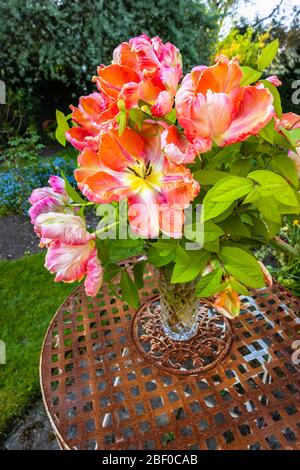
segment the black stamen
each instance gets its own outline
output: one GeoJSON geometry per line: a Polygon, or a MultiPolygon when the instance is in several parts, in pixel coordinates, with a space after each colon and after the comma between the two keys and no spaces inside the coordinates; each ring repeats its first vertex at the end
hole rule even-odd
{"type": "Polygon", "coordinates": [[[140,176],[133,168],[129,167],[126,168],[135,175],[135,176],[140,177],[140,176]]]}

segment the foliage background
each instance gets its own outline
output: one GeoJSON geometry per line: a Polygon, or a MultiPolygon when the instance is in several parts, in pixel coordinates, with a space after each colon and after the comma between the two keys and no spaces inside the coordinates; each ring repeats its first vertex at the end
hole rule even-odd
{"type": "Polygon", "coordinates": [[[183,55],[186,69],[197,64],[208,62],[218,33],[220,13],[215,5],[205,5],[203,1],[165,0],[157,0],[150,5],[148,0],[131,0],[47,0],[0,0],[1,16],[7,19],[0,24],[0,44],[4,45],[0,50],[0,76],[14,92],[20,89],[28,96],[33,97],[25,105],[31,107],[39,122],[51,118],[55,109],[60,107],[64,110],[74,97],[87,92],[91,87],[91,78],[96,72],[96,67],[101,63],[110,63],[113,49],[121,42],[145,32],[151,36],[159,35],[164,41],[170,41],[179,46],[183,55]]]}
{"type": "MultiPolygon", "coordinates": [[[[259,17],[253,21],[243,18],[243,6],[247,0],[22,0],[0,0],[0,79],[6,83],[7,106],[0,105],[0,217],[8,213],[17,214],[27,209],[27,197],[34,187],[43,185],[51,172],[59,173],[62,167],[67,175],[71,175],[75,160],[68,150],[48,150],[52,144],[55,126],[55,108],[67,112],[69,103],[76,104],[79,96],[93,90],[91,79],[100,63],[108,64],[111,60],[112,52],[118,43],[143,32],[152,36],[159,35],[163,40],[172,42],[179,47],[183,55],[185,72],[195,65],[212,63],[217,53],[227,53],[230,57],[238,55],[242,64],[254,65],[259,49],[277,36],[280,41],[280,53],[278,59],[267,72],[278,74],[284,85],[280,89],[284,111],[291,110],[300,114],[299,105],[292,103],[292,83],[300,77],[300,9],[295,6],[293,17],[287,22],[281,9],[275,8],[268,23],[259,17]],[[219,37],[224,21],[230,17],[232,26],[226,34],[219,37]]],[[[0,370],[0,438],[4,435],[10,423],[28,407],[39,391],[37,366],[42,339],[53,313],[74,286],[53,283],[53,279],[43,267],[43,253],[11,261],[0,261],[0,296],[2,308],[0,316],[0,338],[6,341],[9,351],[9,366],[0,370]]],[[[292,258],[269,249],[261,253],[261,257],[272,264],[272,272],[283,283],[299,295],[300,291],[299,271],[300,257],[292,258]]],[[[300,222],[287,219],[280,236],[300,251],[300,222]]],[[[125,257],[129,252],[115,253],[116,260],[125,257]]],[[[282,0],[275,0],[274,6],[282,4],[282,0]]]]}

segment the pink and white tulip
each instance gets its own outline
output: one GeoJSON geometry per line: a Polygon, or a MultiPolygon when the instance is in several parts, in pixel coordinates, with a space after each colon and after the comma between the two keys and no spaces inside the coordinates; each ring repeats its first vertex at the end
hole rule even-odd
{"type": "Polygon", "coordinates": [[[76,245],[84,244],[95,238],[95,234],[89,233],[86,229],[85,221],[79,216],[67,213],[63,213],[49,212],[50,213],[45,213],[38,216],[35,223],[35,231],[41,238],[41,245],[45,245],[54,240],[59,240],[67,244],[76,245]]]}
{"type": "Polygon", "coordinates": [[[29,210],[30,219],[32,224],[35,224],[37,217],[41,214],[51,212],[63,212],[68,204],[72,201],[67,194],[65,188],[65,183],[63,179],[58,176],[51,176],[49,179],[49,183],[50,187],[36,188],[32,193],[28,201],[33,205],[29,210]]]}
{"type": "MultiPolygon", "coordinates": [[[[281,126],[288,130],[290,130],[300,128],[300,115],[295,114],[295,113],[290,112],[282,115],[282,117],[280,121],[278,120],[277,124],[279,127],[281,126]]],[[[298,176],[299,180],[300,178],[300,139],[297,143],[296,148],[296,152],[289,150],[288,153],[289,158],[294,161],[298,176]]]]}
{"type": "Polygon", "coordinates": [[[95,296],[99,290],[101,286],[103,274],[103,270],[97,256],[97,252],[94,241],[89,241],[88,243],[77,245],[73,245],[67,244],[59,240],[54,240],[49,246],[45,261],[45,266],[51,273],[55,273],[55,282],[68,282],[81,281],[86,275],[85,284],[86,295],[95,296]]]}
{"type": "Polygon", "coordinates": [[[85,289],[87,294],[92,296],[96,295],[101,285],[102,279],[102,267],[98,259],[95,241],[96,234],[87,232],[85,221],[79,216],[70,213],[54,212],[47,212],[36,216],[34,228],[36,233],[41,239],[40,246],[46,246],[48,250],[45,261],[45,267],[52,273],[56,273],[55,281],[71,282],[80,281],[85,275],[85,289]]]}

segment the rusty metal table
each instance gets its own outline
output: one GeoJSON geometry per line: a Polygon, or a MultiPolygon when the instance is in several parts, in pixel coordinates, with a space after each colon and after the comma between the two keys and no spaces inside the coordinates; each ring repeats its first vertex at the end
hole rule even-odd
{"type": "MultiPolygon", "coordinates": [[[[240,316],[232,322],[234,337],[232,347],[220,366],[204,374],[185,377],[168,374],[146,361],[132,342],[131,327],[134,311],[105,285],[95,299],[87,298],[82,287],[78,287],[59,309],[53,319],[45,336],[40,363],[40,377],[44,403],[53,428],[62,449],[101,449],[110,450],[133,449],[177,449],[300,449],[300,384],[299,367],[293,357],[295,341],[300,339],[300,301],[277,283],[271,290],[254,291],[252,297],[244,298],[240,316]]],[[[145,285],[140,295],[142,303],[157,293],[156,279],[150,268],[145,277],[145,285]]],[[[129,267],[133,261],[129,260],[124,263],[129,267]]]]}

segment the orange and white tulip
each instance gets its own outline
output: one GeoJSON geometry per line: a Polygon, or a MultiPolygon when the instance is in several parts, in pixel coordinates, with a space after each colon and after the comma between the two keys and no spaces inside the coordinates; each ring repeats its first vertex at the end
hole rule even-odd
{"type": "Polygon", "coordinates": [[[119,111],[115,102],[111,99],[102,93],[95,92],[87,96],[80,97],[78,108],[71,105],[70,107],[72,111],[72,120],[78,124],[78,126],[73,127],[66,132],[66,138],[75,148],[81,151],[84,148],[89,146],[95,149],[97,149],[99,145],[99,140],[102,133],[111,129],[116,126],[115,118],[119,111]]]}
{"type": "Polygon", "coordinates": [[[183,165],[179,165],[168,160],[164,155],[161,149],[161,134],[159,126],[149,124],[144,127],[141,135],[127,127],[121,137],[117,131],[112,131],[102,136],[98,153],[86,148],[79,157],[79,168],[75,172],[75,177],[82,192],[90,200],[97,203],[107,203],[127,198],[129,207],[129,219],[132,229],[141,236],[148,237],[157,237],[160,230],[169,235],[178,237],[182,235],[183,211],[196,196],[199,191],[199,184],[194,180],[190,171],[183,165]]]}
{"type": "Polygon", "coordinates": [[[216,59],[216,64],[210,67],[202,66],[195,67],[191,72],[184,77],[182,84],[176,95],[176,110],[179,124],[183,127],[186,137],[195,145],[202,146],[202,152],[209,151],[214,143],[221,147],[245,140],[248,136],[257,134],[270,120],[274,115],[273,98],[270,92],[262,84],[241,87],[240,84],[243,73],[236,59],[229,61],[225,56],[221,56],[216,59]]]}
{"type": "Polygon", "coordinates": [[[266,286],[271,287],[272,287],[273,283],[273,281],[272,277],[270,273],[264,264],[260,261],[258,261],[259,264],[261,268],[263,275],[266,286]]]}
{"type": "Polygon", "coordinates": [[[157,37],[151,39],[144,34],[119,45],[115,50],[113,54],[113,63],[107,67],[103,66],[98,67],[98,75],[94,79],[100,91],[113,100],[123,99],[128,109],[138,106],[139,99],[151,105],[151,113],[156,116],[162,116],[171,111],[173,105],[174,99],[182,73],[182,64],[180,52],[175,46],[170,43],[165,44],[157,37]]]}
{"type": "Polygon", "coordinates": [[[231,319],[239,315],[240,311],[241,305],[240,299],[236,291],[229,287],[224,291],[219,293],[215,298],[214,305],[218,312],[222,314],[228,318],[231,319]]]}

